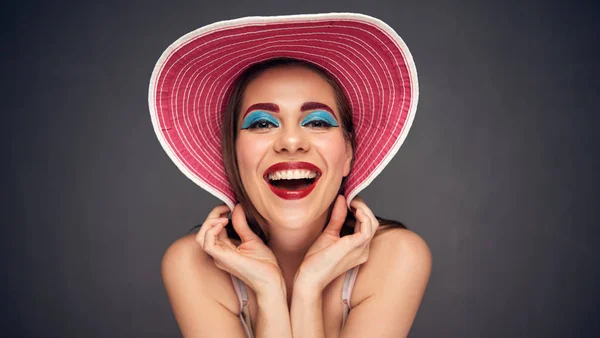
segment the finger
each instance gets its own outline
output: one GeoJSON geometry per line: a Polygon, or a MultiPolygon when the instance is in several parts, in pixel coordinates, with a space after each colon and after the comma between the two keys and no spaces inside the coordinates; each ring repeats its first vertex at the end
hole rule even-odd
{"type": "Polygon", "coordinates": [[[226,222],[224,225],[224,229],[218,233],[218,238],[220,241],[224,241],[228,240],[228,236],[225,227],[227,224],[226,222]]]}
{"type": "Polygon", "coordinates": [[[225,243],[220,240],[221,233],[225,232],[225,223],[219,223],[206,232],[204,247],[205,245],[205,250],[214,260],[216,266],[221,269],[231,274],[235,274],[235,267],[239,265],[240,261],[243,257],[237,253],[236,246],[231,243],[228,238],[225,243]]]}
{"type": "Polygon", "coordinates": [[[361,202],[363,201],[357,196],[353,198],[353,199],[350,203],[350,208],[355,217],[359,208],[362,208],[363,204],[361,202]]]}
{"type": "Polygon", "coordinates": [[[370,219],[371,231],[372,237],[376,233],[377,229],[379,226],[379,222],[371,210],[367,207],[363,207],[362,209],[361,207],[361,212],[362,212],[370,219]]]}
{"type": "Polygon", "coordinates": [[[365,207],[366,205],[364,201],[361,197],[357,196],[356,195],[350,203],[350,206],[355,209],[357,209],[361,207],[365,207]]]}
{"type": "Polygon", "coordinates": [[[351,206],[355,207],[356,209],[360,209],[366,216],[370,218],[371,222],[370,221],[371,227],[371,233],[374,234],[379,226],[379,222],[376,217],[372,211],[366,204],[363,199],[357,196],[358,197],[355,197],[351,203],[351,206]]]}
{"type": "Polygon", "coordinates": [[[236,250],[236,247],[234,243],[232,243],[227,234],[226,227],[228,222],[226,223],[225,224],[223,230],[219,232],[218,236],[218,240],[225,244],[226,245],[233,250],[236,250]]]}
{"type": "Polygon", "coordinates": [[[206,232],[206,235],[204,239],[204,250],[212,256],[216,254],[218,256],[227,248],[219,244],[223,244],[218,240],[218,235],[224,227],[223,223],[218,223],[206,232]]]}
{"type": "Polygon", "coordinates": [[[207,218],[208,219],[214,218],[218,218],[224,216],[229,213],[230,210],[228,206],[224,204],[220,205],[219,205],[212,209],[207,218]]]}
{"type": "Polygon", "coordinates": [[[233,226],[236,232],[239,236],[242,242],[246,242],[254,240],[260,240],[260,237],[255,234],[248,226],[244,210],[240,203],[234,207],[232,214],[232,220],[233,226]]]}
{"type": "Polygon", "coordinates": [[[334,204],[331,216],[328,224],[324,231],[335,235],[339,236],[342,227],[346,219],[347,213],[347,209],[345,205],[345,199],[342,195],[338,195],[334,204]]]}
{"type": "Polygon", "coordinates": [[[352,201],[349,204],[352,209],[357,209],[357,207],[365,205],[364,201],[361,197],[357,195],[358,196],[353,197],[352,201]]]}
{"type": "Polygon", "coordinates": [[[207,231],[214,227],[217,224],[224,223],[222,224],[227,224],[228,220],[227,218],[214,218],[210,219],[207,219],[201,227],[195,238],[196,242],[203,248],[204,248],[205,238],[207,231]]]}
{"type": "Polygon", "coordinates": [[[359,216],[359,209],[356,208],[356,204],[354,204],[351,208],[356,220],[356,222],[354,228],[354,233],[361,232],[364,228],[364,213],[361,213],[359,216]]]}
{"type": "Polygon", "coordinates": [[[361,210],[363,209],[357,209],[356,216],[357,220],[360,224],[360,228],[357,232],[355,228],[355,234],[352,236],[357,236],[357,240],[362,244],[372,238],[372,222],[370,218],[361,210]]]}
{"type": "Polygon", "coordinates": [[[367,241],[362,233],[355,233],[355,234],[344,236],[333,246],[337,247],[333,250],[335,256],[344,257],[354,252],[359,252],[358,248],[363,247],[367,241]]]}

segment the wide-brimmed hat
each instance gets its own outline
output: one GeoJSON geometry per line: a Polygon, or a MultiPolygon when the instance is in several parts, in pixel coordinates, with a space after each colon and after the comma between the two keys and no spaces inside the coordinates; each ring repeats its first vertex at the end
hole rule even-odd
{"type": "Polygon", "coordinates": [[[195,30],[181,37],[168,47],[157,62],[151,77],[149,89],[149,105],[152,123],[158,139],[170,158],[188,178],[224,202],[232,209],[237,201],[228,181],[221,153],[222,118],[228,97],[237,77],[251,65],[274,58],[292,58],[312,63],[329,73],[340,85],[351,105],[356,139],[355,159],[352,170],[346,180],[345,195],[348,203],[380,173],[396,153],[405,139],[413,121],[418,101],[418,80],[413,58],[404,42],[390,26],[378,19],[366,15],[350,13],[317,14],[263,17],[248,17],[214,23],[195,30]]]}

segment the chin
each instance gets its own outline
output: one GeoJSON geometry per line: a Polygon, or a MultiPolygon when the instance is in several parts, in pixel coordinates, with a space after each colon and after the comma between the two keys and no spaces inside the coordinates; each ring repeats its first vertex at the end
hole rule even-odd
{"type": "Polygon", "coordinates": [[[317,217],[311,213],[304,209],[293,210],[289,208],[277,213],[269,215],[267,221],[272,225],[283,228],[288,229],[298,229],[305,228],[315,221],[317,217]]]}
{"type": "Polygon", "coordinates": [[[276,227],[282,229],[288,229],[292,230],[297,229],[305,229],[311,226],[320,219],[327,213],[327,207],[323,210],[317,210],[316,208],[298,207],[296,208],[288,206],[284,208],[280,208],[272,206],[267,209],[265,213],[261,213],[269,225],[269,227],[276,227]]]}

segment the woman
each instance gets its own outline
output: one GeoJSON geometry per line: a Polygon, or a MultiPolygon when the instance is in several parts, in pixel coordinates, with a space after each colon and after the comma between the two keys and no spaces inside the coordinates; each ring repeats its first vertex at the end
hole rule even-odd
{"type": "Polygon", "coordinates": [[[374,18],[353,14],[330,14],[263,18],[247,18],[212,24],[181,38],[163,54],[152,76],[149,101],[155,128],[162,146],[186,175],[226,203],[213,209],[197,232],[173,242],[165,254],[162,265],[163,280],[184,337],[406,337],[425,291],[431,264],[429,249],[421,238],[398,223],[379,219],[357,195],[384,167],[403,142],[415,112],[417,96],[416,73],[407,49],[391,28],[374,18]],[[395,43],[392,49],[380,43],[395,43]]]}

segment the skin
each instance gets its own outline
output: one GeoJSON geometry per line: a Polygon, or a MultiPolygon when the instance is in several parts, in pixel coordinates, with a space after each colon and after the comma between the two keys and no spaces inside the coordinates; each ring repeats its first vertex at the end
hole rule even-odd
{"type": "Polygon", "coordinates": [[[339,232],[348,211],[343,196],[336,196],[342,179],[349,173],[352,153],[349,143],[343,137],[341,128],[327,128],[303,125],[303,120],[316,110],[301,111],[301,106],[307,102],[318,102],[331,107],[333,117],[340,122],[332,89],[326,81],[311,70],[299,66],[269,69],[250,83],[244,95],[241,112],[258,103],[275,104],[278,110],[269,112],[276,120],[270,128],[241,129],[248,115],[242,113],[238,122],[239,134],[236,146],[240,176],[252,202],[267,222],[266,230],[271,237],[268,247],[249,228],[240,205],[236,206],[231,215],[234,227],[242,242],[229,239],[223,229],[229,209],[225,205],[214,208],[193,240],[182,238],[168,249],[162,263],[163,279],[183,335],[192,337],[222,331],[224,337],[244,337],[238,318],[230,315],[239,313],[239,306],[232,286],[227,274],[235,275],[248,285],[251,317],[256,337],[399,337],[407,335],[420,303],[430,274],[431,260],[429,249],[418,235],[403,229],[392,229],[382,232],[374,215],[362,199],[356,198],[350,203],[358,222],[353,235],[340,238],[339,232]],[[284,200],[272,193],[263,178],[264,171],[273,164],[284,161],[303,161],[312,163],[321,169],[322,177],[311,194],[301,200],[284,200]],[[352,297],[352,310],[345,327],[341,332],[341,289],[345,272],[357,265],[361,266],[352,297]],[[331,220],[326,225],[327,207],[335,200],[331,220]]]}

